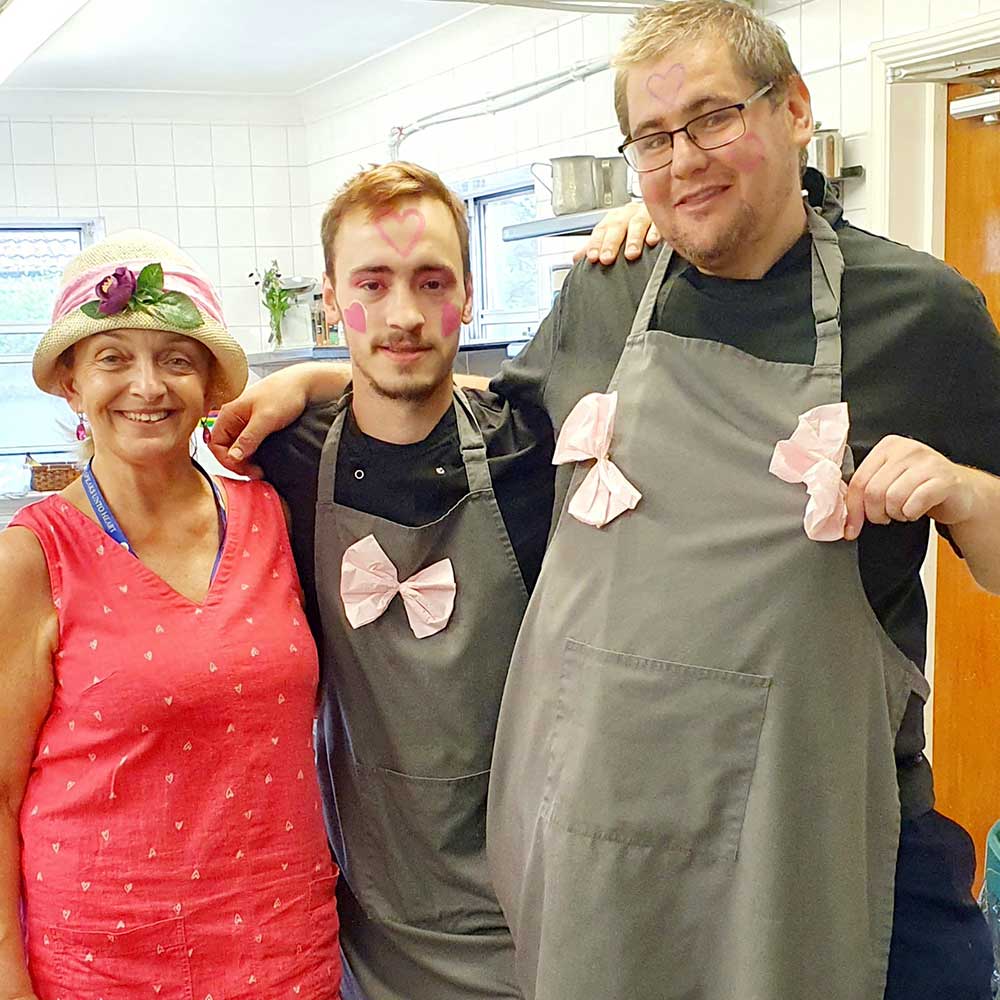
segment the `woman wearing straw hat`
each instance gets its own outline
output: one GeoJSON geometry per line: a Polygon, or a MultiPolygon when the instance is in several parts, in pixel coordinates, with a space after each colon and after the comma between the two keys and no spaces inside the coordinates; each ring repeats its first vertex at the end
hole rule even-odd
{"type": "Polygon", "coordinates": [[[41,390],[63,396],[91,427],[94,454],[81,478],[61,492],[22,510],[0,537],[0,883],[0,1000],[222,999],[290,997],[331,1000],[340,992],[334,869],[328,852],[314,770],[311,735],[318,658],[304,618],[279,499],[264,482],[216,482],[189,458],[190,436],[209,409],[237,396],[248,375],[245,355],[226,329],[216,293],[197,267],[171,243],[146,233],[130,230],[86,249],[67,268],[51,326],[34,355],[33,376],[41,390]]]}

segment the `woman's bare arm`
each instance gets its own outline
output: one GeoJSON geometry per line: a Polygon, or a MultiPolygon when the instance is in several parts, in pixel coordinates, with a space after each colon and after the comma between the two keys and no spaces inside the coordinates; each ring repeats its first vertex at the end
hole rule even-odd
{"type": "Polygon", "coordinates": [[[28,529],[14,527],[0,533],[0,679],[0,819],[0,1000],[36,1000],[23,952],[19,908],[21,891],[19,815],[39,731],[50,708],[54,684],[52,663],[58,640],[58,621],[53,603],[45,558],[38,542],[28,529]]]}

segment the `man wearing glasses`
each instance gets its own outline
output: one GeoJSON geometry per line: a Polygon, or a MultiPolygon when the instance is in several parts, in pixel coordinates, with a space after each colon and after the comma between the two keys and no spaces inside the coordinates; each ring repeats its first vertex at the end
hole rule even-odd
{"type": "Polygon", "coordinates": [[[521,986],[528,1000],[818,1000],[988,1000],[991,963],[986,928],[971,896],[973,848],[964,830],[935,812],[923,732],[926,608],[918,574],[933,518],[983,587],[1000,593],[1000,478],[1000,384],[1000,340],[978,291],[941,262],[851,227],[816,171],[801,172],[802,153],[813,131],[809,96],[779,31],[741,3],[683,0],[642,10],[617,59],[616,108],[626,140],[620,150],[638,174],[647,209],[668,247],[635,263],[574,269],[537,337],[491,386],[510,400],[544,405],[558,430],[557,521],[511,662],[496,738],[486,834],[495,887],[515,937],[521,986]]]}

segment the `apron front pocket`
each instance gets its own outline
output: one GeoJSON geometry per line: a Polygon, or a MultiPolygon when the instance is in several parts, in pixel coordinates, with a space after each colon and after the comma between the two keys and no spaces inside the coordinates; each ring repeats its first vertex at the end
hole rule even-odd
{"type": "Polygon", "coordinates": [[[485,860],[485,817],[489,770],[454,778],[424,778],[357,764],[357,781],[359,786],[364,834],[348,846],[358,885],[353,887],[370,916],[455,933],[473,933],[502,926],[504,922],[491,888],[485,860]]]}
{"type": "Polygon", "coordinates": [[[770,677],[688,665],[599,649],[569,638],[564,653],[542,813],[554,827],[587,837],[735,861],[771,682],[770,677]]]}

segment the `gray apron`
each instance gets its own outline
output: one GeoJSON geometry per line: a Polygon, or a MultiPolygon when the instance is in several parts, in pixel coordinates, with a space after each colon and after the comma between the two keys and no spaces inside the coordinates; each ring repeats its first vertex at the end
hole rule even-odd
{"type": "Polygon", "coordinates": [[[814,543],[803,532],[806,491],[768,473],[773,446],[794,431],[799,413],[841,399],[840,285],[844,265],[835,233],[810,209],[816,352],[813,365],[766,362],[720,342],[686,338],[647,328],[671,253],[661,252],[610,385],[620,393],[611,459],[643,495],[637,507],[598,530],[574,520],[565,509],[591,463],[578,465],[515,648],[499,721],[490,794],[488,841],[494,884],[515,936],[519,980],[527,998],[550,1000],[879,1000],[884,996],[900,813],[893,742],[911,691],[927,698],[926,680],[883,632],[862,589],[856,543],[814,543]]]}
{"type": "Polygon", "coordinates": [[[342,875],[339,896],[342,948],[350,968],[345,970],[344,996],[379,1000],[455,1000],[516,998],[512,940],[489,881],[485,857],[485,806],[497,713],[512,649],[527,602],[525,587],[491,484],[483,438],[464,395],[456,391],[454,404],[469,493],[441,518],[423,527],[408,527],[335,503],[335,474],[342,429],[350,399],[348,393],[324,443],[320,467],[315,550],[317,588],[323,633],[324,677],[318,736],[319,771],[328,828],[342,875]],[[445,630],[419,641],[412,632],[398,594],[379,619],[355,630],[347,623],[340,595],[341,561],[346,548],[372,533],[403,579],[444,558],[452,559],[457,586],[454,612],[445,630]]]}

